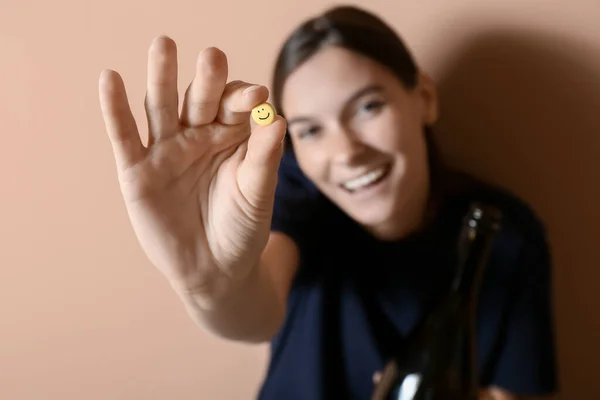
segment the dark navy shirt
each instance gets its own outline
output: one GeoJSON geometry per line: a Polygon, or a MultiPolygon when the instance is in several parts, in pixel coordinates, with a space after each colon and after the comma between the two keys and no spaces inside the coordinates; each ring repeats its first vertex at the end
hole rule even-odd
{"type": "Polygon", "coordinates": [[[543,225],[525,203],[503,190],[482,185],[476,190],[466,190],[446,199],[429,229],[399,241],[383,242],[372,237],[323,196],[299,170],[292,151],[287,149],[280,167],[272,229],[289,235],[297,244],[300,252],[300,266],[291,286],[285,322],[271,344],[270,364],[258,398],[264,400],[331,399],[324,388],[336,372],[342,374],[346,388],[337,388],[345,399],[370,399],[373,388],[372,373],[381,370],[388,356],[378,341],[360,293],[370,292],[376,306],[390,320],[399,341],[406,337],[448,287],[454,273],[456,240],[462,219],[472,201],[485,201],[499,207],[504,215],[502,229],[496,239],[479,294],[477,332],[481,386],[496,385],[516,395],[545,395],[557,390],[551,288],[551,262],[543,225]]]}

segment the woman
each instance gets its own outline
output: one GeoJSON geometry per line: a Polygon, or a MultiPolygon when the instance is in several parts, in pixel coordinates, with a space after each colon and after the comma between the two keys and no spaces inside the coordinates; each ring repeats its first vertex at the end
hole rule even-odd
{"type": "Polygon", "coordinates": [[[529,207],[510,194],[449,170],[443,165],[433,143],[431,131],[439,113],[433,81],[419,69],[397,35],[379,18],[355,7],[337,7],[302,24],[287,40],[278,56],[273,83],[273,103],[281,115],[269,126],[250,125],[250,112],[270,95],[266,87],[237,81],[227,83],[227,59],[218,49],[208,48],[199,55],[195,77],[187,89],[180,116],[178,111],[176,46],[170,39],[161,36],[152,43],[149,53],[146,105],[149,131],[148,146],[142,145],[119,74],[106,70],[100,76],[100,99],[107,130],[114,150],[122,192],[134,230],[149,259],[165,275],[191,315],[202,327],[224,338],[253,342],[271,341],[271,361],[259,398],[264,399],[370,398],[376,376],[391,351],[383,336],[399,342],[410,332],[452,280],[453,250],[458,226],[471,201],[482,200],[498,206],[504,214],[503,228],[494,246],[481,291],[478,312],[478,333],[481,398],[513,399],[521,395],[548,395],[556,389],[550,286],[550,261],[543,227],[529,207]],[[383,331],[372,320],[374,314],[384,315],[390,329],[383,331]]]}

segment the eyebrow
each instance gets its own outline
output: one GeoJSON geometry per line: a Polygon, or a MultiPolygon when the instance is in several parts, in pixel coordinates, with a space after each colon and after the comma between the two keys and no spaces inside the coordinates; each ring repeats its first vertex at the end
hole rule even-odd
{"type": "MultiPolygon", "coordinates": [[[[383,91],[383,86],[379,84],[371,84],[357,91],[348,98],[345,102],[342,110],[346,109],[348,106],[360,98],[370,93],[383,91]]],[[[300,116],[287,120],[287,125],[288,127],[293,124],[304,122],[307,122],[311,120],[311,118],[307,116],[300,116]]]]}

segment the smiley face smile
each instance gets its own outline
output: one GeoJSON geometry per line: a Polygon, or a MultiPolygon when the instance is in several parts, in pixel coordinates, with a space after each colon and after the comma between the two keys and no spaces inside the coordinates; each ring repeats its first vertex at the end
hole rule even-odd
{"type": "Polygon", "coordinates": [[[266,102],[257,106],[252,110],[251,114],[254,121],[261,126],[265,126],[269,125],[274,122],[276,114],[274,109],[271,104],[266,102]]]}

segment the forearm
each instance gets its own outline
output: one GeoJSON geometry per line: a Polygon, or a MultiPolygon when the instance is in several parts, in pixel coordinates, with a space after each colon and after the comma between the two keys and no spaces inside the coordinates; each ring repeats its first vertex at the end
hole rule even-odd
{"type": "Polygon", "coordinates": [[[268,269],[260,264],[253,268],[245,279],[234,282],[218,283],[226,287],[220,289],[218,298],[212,298],[207,301],[207,296],[199,293],[178,293],[192,319],[206,330],[222,338],[256,343],[270,340],[282,323],[285,311],[285,303],[276,292],[274,281],[268,269]]]}

